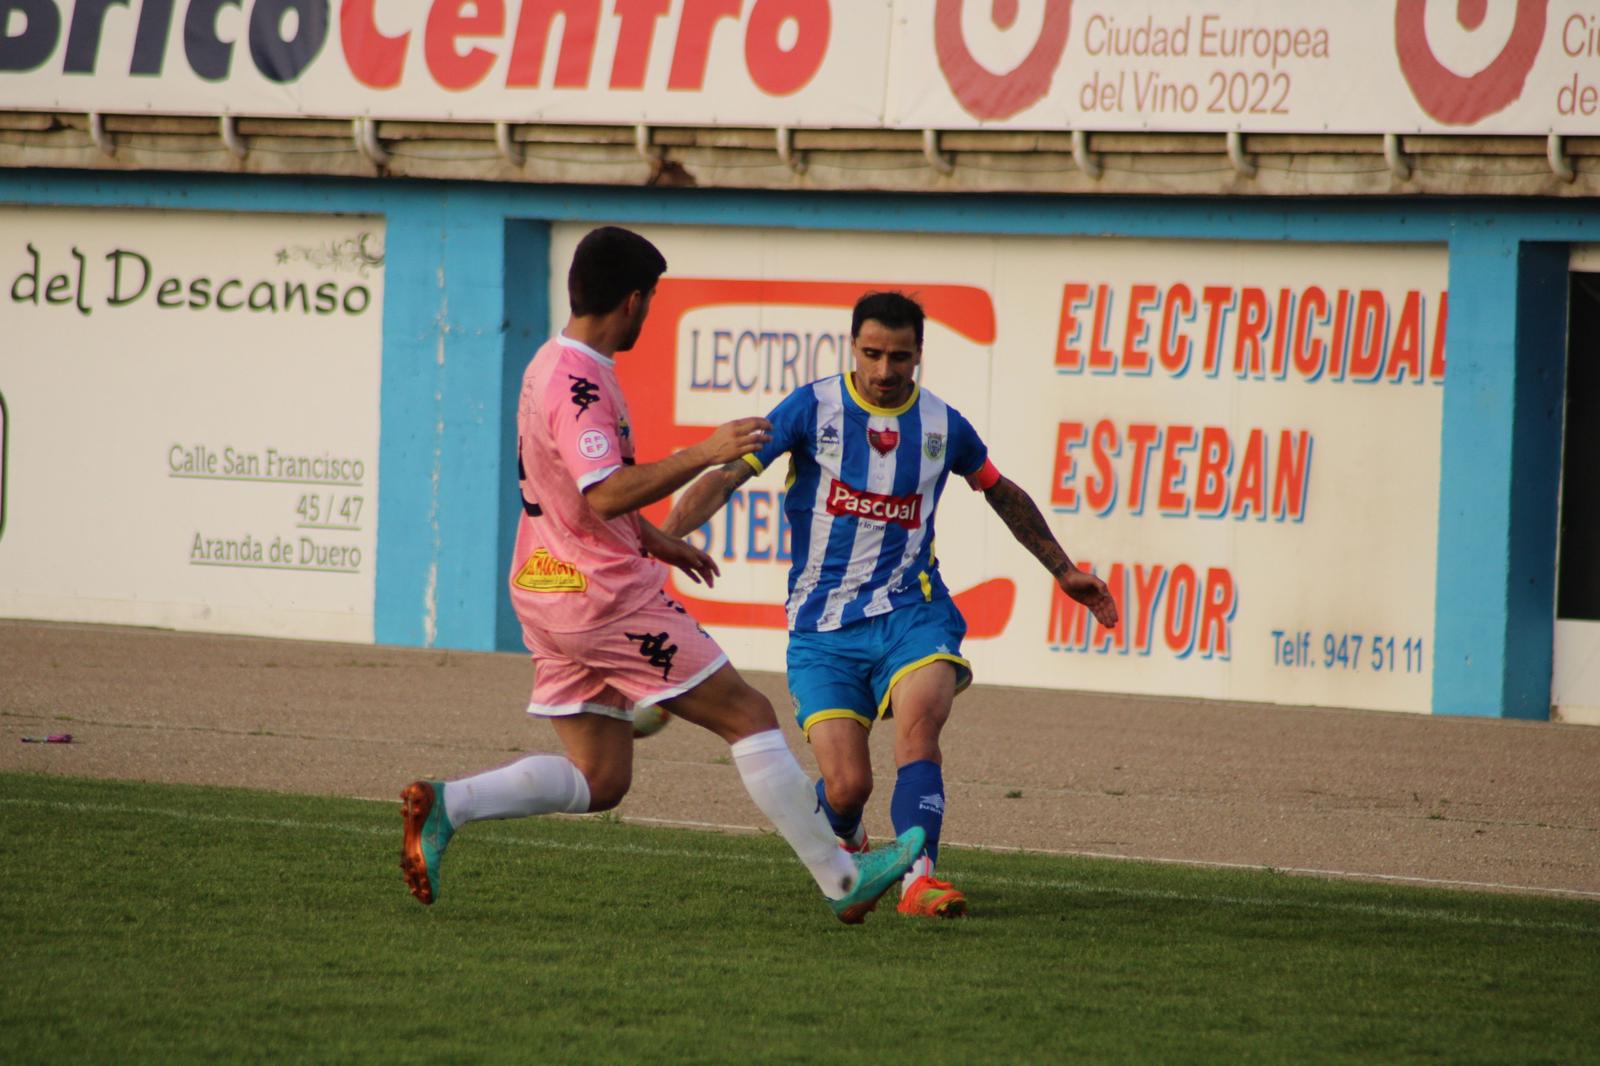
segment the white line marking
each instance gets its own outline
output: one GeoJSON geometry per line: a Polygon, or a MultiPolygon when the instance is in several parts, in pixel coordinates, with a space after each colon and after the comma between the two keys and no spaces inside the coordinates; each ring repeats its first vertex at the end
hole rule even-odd
{"type": "Polygon", "coordinates": [[[949,842],[950,846],[972,850],[1052,855],[1213,868],[1308,875],[1332,878],[1383,881],[1419,885],[1567,896],[1600,900],[1600,892],[1497,882],[1485,882],[1329,869],[1226,862],[1206,860],[1128,855],[1081,850],[1041,849],[949,842]]]}
{"type": "MultiPolygon", "coordinates": [[[[1007,877],[1003,875],[963,874],[963,880],[978,883],[1142,899],[1156,899],[1232,906],[1353,913],[1464,925],[1546,931],[1553,929],[1600,936],[1600,926],[1562,921],[1535,921],[1477,915],[1422,907],[1390,906],[1353,902],[1299,900],[1114,887],[1070,880],[1007,877]]],[[[167,817],[183,820],[304,831],[321,831],[399,841],[398,827],[391,829],[337,823],[212,814],[186,810],[0,797],[0,806],[18,806],[82,812],[167,817]]],[[[485,843],[546,850],[750,862],[773,867],[793,865],[794,859],[744,855],[734,856],[690,848],[664,848],[651,846],[543,841],[479,832],[474,835],[485,843]]],[[[1267,870],[1263,867],[1240,867],[1246,869],[1267,870]]]]}
{"type": "Polygon", "coordinates": [[[628,816],[621,819],[627,824],[640,824],[676,828],[689,828],[703,830],[713,830],[746,834],[759,834],[772,832],[756,826],[637,816],[628,816]]]}
{"type": "MultiPolygon", "coordinates": [[[[1496,882],[1484,882],[1341,870],[1240,863],[1193,859],[1119,854],[1086,850],[1030,848],[944,840],[940,847],[991,852],[1086,858],[1210,868],[1282,873],[1344,879],[1371,880],[1430,886],[1554,895],[1600,900],[1600,892],[1496,882]]],[[[628,823],[644,823],[666,827],[680,827],[750,833],[767,832],[759,827],[631,816],[622,820],[628,823]]]]}

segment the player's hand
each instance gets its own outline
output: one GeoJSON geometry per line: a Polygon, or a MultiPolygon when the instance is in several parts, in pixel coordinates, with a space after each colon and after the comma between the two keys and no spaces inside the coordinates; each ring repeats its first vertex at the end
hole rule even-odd
{"type": "Polygon", "coordinates": [[[702,444],[706,453],[707,465],[718,465],[736,460],[743,456],[756,452],[770,440],[771,423],[767,419],[758,417],[749,417],[734,420],[718,426],[702,444]]]}
{"type": "Polygon", "coordinates": [[[652,557],[681,570],[697,583],[702,583],[709,587],[714,586],[714,579],[721,574],[717,563],[706,553],[701,551],[685,541],[677,538],[664,535],[650,544],[649,551],[652,557]]]}
{"type": "Polygon", "coordinates": [[[1088,608],[1099,624],[1108,628],[1114,628],[1119,620],[1119,614],[1115,601],[1104,582],[1098,577],[1074,566],[1058,577],[1058,584],[1069,597],[1088,608]]]}

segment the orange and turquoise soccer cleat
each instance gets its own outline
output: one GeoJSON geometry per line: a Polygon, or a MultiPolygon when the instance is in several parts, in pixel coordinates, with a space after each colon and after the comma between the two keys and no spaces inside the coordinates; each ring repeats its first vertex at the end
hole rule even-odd
{"type": "Polygon", "coordinates": [[[916,878],[903,891],[897,909],[901,914],[948,918],[961,917],[967,913],[967,903],[964,894],[947,882],[937,880],[928,874],[916,878]]]}
{"type": "Polygon", "coordinates": [[[899,881],[925,847],[925,833],[921,827],[911,827],[890,845],[867,853],[852,855],[857,871],[856,884],[844,898],[827,901],[842,923],[859,925],[876,905],[880,897],[899,881]]]}
{"type": "Polygon", "coordinates": [[[412,894],[423,904],[432,904],[439,896],[439,863],[454,830],[446,814],[443,793],[443,783],[423,780],[410,783],[402,792],[403,839],[401,865],[405,881],[412,894]]]}

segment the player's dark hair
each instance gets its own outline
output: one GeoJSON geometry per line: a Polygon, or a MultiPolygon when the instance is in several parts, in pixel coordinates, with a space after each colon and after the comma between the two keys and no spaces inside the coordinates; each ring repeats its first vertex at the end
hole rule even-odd
{"type": "Polygon", "coordinates": [[[925,313],[921,305],[912,297],[897,291],[868,292],[862,296],[854,306],[851,331],[852,340],[857,337],[864,322],[874,320],[891,329],[899,329],[909,326],[913,327],[916,345],[920,349],[923,342],[925,313]]]}
{"type": "Polygon", "coordinates": [[[568,275],[568,294],[572,313],[577,316],[604,315],[615,309],[634,291],[649,293],[667,268],[666,259],[651,242],[634,232],[618,227],[608,226],[594,229],[583,237],[576,248],[568,275]]]}

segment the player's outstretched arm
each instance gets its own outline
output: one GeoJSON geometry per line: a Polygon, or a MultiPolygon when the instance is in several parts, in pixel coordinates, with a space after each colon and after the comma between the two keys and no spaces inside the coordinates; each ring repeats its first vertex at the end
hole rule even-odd
{"type": "Polygon", "coordinates": [[[1066,594],[1089,609],[1100,624],[1111,627],[1118,623],[1118,610],[1114,599],[1101,579],[1076,567],[1059,543],[1032,498],[1011,480],[1002,476],[985,493],[985,498],[1021,544],[1030,551],[1051,574],[1066,594]]]}
{"type": "Polygon", "coordinates": [[[688,482],[707,467],[730,462],[760,449],[768,440],[771,427],[766,418],[751,417],[734,420],[718,427],[704,440],[654,463],[621,467],[585,491],[586,500],[601,518],[609,520],[665,498],[688,482]]]}
{"type": "Polygon", "coordinates": [[[675,503],[663,527],[664,534],[680,537],[701,526],[726,504],[732,493],[755,473],[754,467],[742,459],[736,459],[701,476],[675,503]]]}

